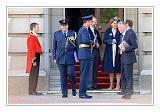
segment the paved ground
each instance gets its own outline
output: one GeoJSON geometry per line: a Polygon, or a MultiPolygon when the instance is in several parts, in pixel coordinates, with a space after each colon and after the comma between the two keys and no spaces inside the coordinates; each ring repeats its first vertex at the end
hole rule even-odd
{"type": "Polygon", "coordinates": [[[128,100],[121,99],[122,96],[120,95],[115,94],[97,93],[91,93],[89,94],[94,96],[93,97],[92,99],[80,99],[79,100],[78,95],[74,97],[70,95],[69,96],[68,98],[62,98],[60,94],[53,94],[41,96],[9,96],[8,99],[8,105],[15,105],[24,104],[31,105],[29,104],[39,105],[43,105],[41,104],[48,105],[72,105],[76,104],[81,105],[85,104],[86,105],[85,103],[87,103],[87,105],[121,105],[151,105],[152,103],[152,95],[150,94],[140,94],[134,95],[133,94],[132,99],[128,100]]]}

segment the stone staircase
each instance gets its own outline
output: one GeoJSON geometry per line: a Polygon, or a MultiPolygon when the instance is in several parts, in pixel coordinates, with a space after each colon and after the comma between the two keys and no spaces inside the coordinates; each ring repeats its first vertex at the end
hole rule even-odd
{"type": "Polygon", "coordinates": [[[49,91],[60,91],[61,90],[60,83],[60,75],[59,70],[57,66],[53,66],[55,67],[51,69],[51,73],[49,77],[49,91]]]}
{"type": "MultiPolygon", "coordinates": [[[[60,75],[58,67],[55,64],[54,66],[51,70],[51,73],[49,77],[49,90],[47,90],[51,92],[59,91],[61,90],[60,83],[60,75]]],[[[109,86],[109,76],[107,74],[103,74],[101,71],[101,65],[99,65],[99,67],[98,78],[97,83],[101,89],[106,91],[106,90],[109,86]]],[[[139,74],[138,70],[136,66],[134,66],[134,74],[133,79],[134,77],[133,86],[135,91],[139,91],[139,74]]],[[[80,79],[79,75],[80,77],[79,70],[79,64],[77,64],[76,66],[75,64],[76,70],[76,81],[77,79],[76,87],[78,90],[79,86],[79,77],[80,79]]],[[[69,90],[71,87],[70,82],[68,81],[69,90]]],[[[116,81],[114,81],[114,86],[116,83],[116,81]]],[[[115,92],[114,90],[113,92],[115,92]]]]}

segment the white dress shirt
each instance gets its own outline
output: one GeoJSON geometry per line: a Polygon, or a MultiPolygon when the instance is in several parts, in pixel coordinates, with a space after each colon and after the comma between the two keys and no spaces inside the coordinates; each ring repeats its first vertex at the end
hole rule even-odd
{"type": "Polygon", "coordinates": [[[94,27],[90,27],[91,30],[94,36],[94,43],[96,40],[95,39],[97,38],[97,34],[95,34],[94,30],[96,29],[94,27]]]}

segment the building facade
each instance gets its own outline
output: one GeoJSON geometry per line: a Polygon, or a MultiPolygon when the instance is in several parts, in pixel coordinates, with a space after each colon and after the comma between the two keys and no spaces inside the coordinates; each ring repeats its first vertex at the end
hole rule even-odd
{"type": "MultiPolygon", "coordinates": [[[[25,73],[27,48],[26,43],[27,36],[29,33],[29,24],[33,22],[37,22],[40,26],[39,39],[42,46],[43,52],[42,57],[41,55],[40,76],[38,86],[38,90],[47,91],[49,90],[49,78],[51,74],[58,74],[58,70],[52,59],[52,33],[59,29],[59,25],[58,20],[64,18],[73,18],[75,17],[79,19],[75,19],[74,24],[76,24],[77,28],[81,25],[81,21],[79,20],[84,12],[89,9],[86,8],[80,8],[78,9],[72,8],[20,8],[8,7],[8,38],[7,36],[8,44],[8,89],[9,94],[27,94],[28,84],[28,77],[25,73]]],[[[116,9],[108,8],[93,8],[89,10],[99,19],[98,20],[98,24],[99,24],[98,28],[100,32],[102,40],[103,38],[104,32],[107,27],[107,23],[108,19],[115,15],[120,17],[125,20],[126,19],[132,19],[134,24],[133,28],[137,35],[138,48],[136,52],[138,62],[134,66],[134,85],[135,90],[140,90],[144,88],[151,90],[152,72],[152,42],[153,36],[152,38],[153,33],[152,29],[153,21],[153,9],[150,7],[143,7],[141,8],[114,8],[116,9]]],[[[102,47],[101,52],[101,60],[103,57],[103,51],[104,47],[102,47]]],[[[76,26],[75,29],[76,31],[76,26]]]]}

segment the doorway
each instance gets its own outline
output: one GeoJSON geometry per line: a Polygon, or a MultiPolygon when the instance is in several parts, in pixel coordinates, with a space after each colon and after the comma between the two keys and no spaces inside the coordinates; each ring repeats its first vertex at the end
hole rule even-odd
{"type": "MultiPolygon", "coordinates": [[[[65,8],[65,18],[69,20],[69,30],[72,30],[77,32],[77,34],[80,27],[81,27],[83,23],[82,21],[82,17],[86,15],[93,15],[97,18],[98,22],[97,28],[100,34],[100,36],[103,42],[103,39],[105,31],[109,26],[108,24],[110,19],[115,16],[117,16],[121,18],[123,21],[124,17],[124,9],[122,8],[65,8]]],[[[106,46],[102,44],[102,46],[100,48],[100,58],[102,62],[103,59],[104,51],[105,47],[106,46]]]]}
{"type": "Polygon", "coordinates": [[[69,20],[69,30],[72,30],[77,32],[78,33],[79,28],[82,26],[83,22],[82,21],[82,17],[86,15],[95,15],[95,9],[93,8],[66,8],[65,11],[65,18],[69,20]]]}

